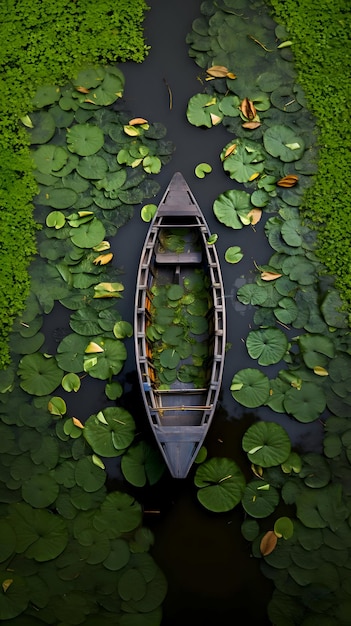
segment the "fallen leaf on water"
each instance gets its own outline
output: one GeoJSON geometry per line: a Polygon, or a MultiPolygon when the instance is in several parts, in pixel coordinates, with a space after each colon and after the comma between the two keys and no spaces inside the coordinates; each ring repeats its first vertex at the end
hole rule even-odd
{"type": "Polygon", "coordinates": [[[274,532],[274,531],[271,530],[266,532],[262,539],[260,543],[260,549],[262,556],[266,556],[272,553],[275,548],[277,544],[278,539],[274,532]]]}

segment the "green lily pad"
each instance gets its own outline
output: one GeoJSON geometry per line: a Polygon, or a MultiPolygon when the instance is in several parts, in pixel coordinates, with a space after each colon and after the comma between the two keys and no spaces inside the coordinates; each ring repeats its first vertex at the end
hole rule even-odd
{"type": "Polygon", "coordinates": [[[94,492],[100,489],[105,483],[106,479],[106,475],[105,471],[93,463],[92,459],[89,457],[84,457],[86,458],[79,459],[75,467],[75,475],[76,483],[86,491],[90,493],[94,492]]]}
{"type": "Polygon", "coordinates": [[[127,356],[125,345],[120,340],[114,339],[97,338],[94,342],[104,350],[102,352],[94,353],[92,361],[90,354],[86,355],[84,362],[84,371],[88,372],[91,377],[103,380],[109,379],[112,374],[118,374],[122,369],[127,356]]]}
{"type": "Polygon", "coordinates": [[[32,558],[39,562],[48,561],[56,558],[66,547],[68,540],[68,532],[65,522],[59,517],[44,509],[33,509],[29,504],[23,503],[17,503],[12,505],[8,519],[12,527],[16,529],[17,545],[16,549],[18,553],[24,553],[30,559],[32,558]]]}
{"type": "Polygon", "coordinates": [[[127,542],[123,539],[115,539],[110,542],[110,551],[108,557],[102,562],[105,568],[111,571],[116,571],[120,570],[127,565],[131,555],[129,547],[127,542]]]}
{"type": "Polygon", "coordinates": [[[251,331],[250,331],[246,340],[246,346],[249,354],[252,358],[257,359],[260,365],[271,365],[279,362],[283,358],[287,351],[288,347],[288,341],[284,332],[277,328],[270,327],[251,331]]]}
{"type": "Polygon", "coordinates": [[[67,146],[70,151],[79,155],[80,156],[89,156],[97,153],[104,144],[104,136],[102,130],[97,126],[89,124],[78,124],[66,130],[67,132],[67,146]]]}
{"type": "Polygon", "coordinates": [[[159,453],[145,442],[141,441],[136,445],[129,448],[127,452],[122,456],[121,467],[124,477],[133,485],[139,487],[145,486],[147,482],[151,485],[155,484],[164,472],[164,463],[163,463],[159,453]]]}
{"type": "Polygon", "coordinates": [[[102,82],[88,94],[88,99],[94,102],[94,104],[101,106],[108,106],[114,103],[117,99],[122,97],[123,93],[125,80],[123,73],[116,67],[107,69],[102,82]]]}
{"type": "Polygon", "coordinates": [[[247,368],[242,370],[241,370],[233,377],[230,389],[233,397],[242,405],[251,408],[260,406],[266,403],[269,397],[270,387],[270,383],[268,377],[259,370],[251,368],[247,368]]]}
{"type": "Polygon", "coordinates": [[[75,333],[73,333],[68,335],[62,340],[58,346],[56,360],[57,358],[57,363],[60,369],[66,371],[66,372],[77,373],[83,372],[84,368],[84,359],[85,349],[87,345],[87,339],[85,336],[81,336],[75,333]]]}
{"type": "Polygon", "coordinates": [[[244,256],[240,247],[238,246],[232,246],[227,249],[225,253],[225,259],[228,263],[235,264],[239,262],[243,257],[244,256]]]}
{"type": "Polygon", "coordinates": [[[46,106],[50,105],[58,101],[61,95],[61,92],[59,87],[51,85],[43,85],[38,88],[33,98],[32,103],[35,108],[42,108],[46,106]]]}
{"type": "Polygon", "coordinates": [[[11,526],[5,519],[0,519],[0,562],[6,561],[12,554],[15,550],[16,546],[16,537],[14,529],[11,526]]]}
{"type": "Polygon", "coordinates": [[[153,218],[156,213],[157,209],[157,205],[153,204],[147,204],[142,207],[141,212],[141,217],[144,222],[150,222],[153,218]]]}
{"type": "Polygon", "coordinates": [[[180,357],[177,351],[173,348],[169,348],[162,351],[160,355],[160,362],[163,367],[171,369],[175,369],[179,363],[180,359],[180,357]]]}
{"type": "Polygon", "coordinates": [[[33,152],[33,158],[35,165],[39,171],[44,174],[51,174],[61,169],[66,163],[69,157],[69,153],[63,147],[52,144],[41,146],[33,152]]]}
{"type": "Polygon", "coordinates": [[[62,386],[65,391],[69,392],[73,391],[76,392],[80,389],[81,383],[81,381],[77,374],[70,372],[63,377],[61,382],[62,386]]]}
{"type": "Polygon", "coordinates": [[[266,130],[263,136],[263,140],[264,146],[268,153],[275,157],[279,158],[285,162],[291,162],[300,159],[304,153],[305,147],[303,139],[297,136],[295,132],[288,126],[278,124],[270,127],[266,130]]]}
{"type": "Polygon", "coordinates": [[[53,117],[50,112],[44,111],[38,111],[30,114],[30,119],[32,123],[32,127],[28,129],[29,133],[30,139],[31,144],[44,144],[48,142],[52,138],[55,133],[56,127],[55,121],[53,117]]]}
{"type": "Polygon", "coordinates": [[[0,597],[0,619],[4,624],[3,620],[10,620],[18,616],[26,610],[30,600],[30,592],[25,579],[12,572],[2,571],[0,574],[0,582],[2,590],[0,597]]]}
{"type": "Polygon", "coordinates": [[[273,513],[279,502],[279,494],[276,488],[262,480],[255,479],[247,484],[242,499],[242,504],[245,511],[254,518],[262,518],[267,517],[272,513],[273,513]]]}
{"type": "Polygon", "coordinates": [[[206,175],[212,171],[212,167],[207,163],[199,163],[195,168],[195,175],[199,178],[205,178],[206,175]]]}
{"type": "Polygon", "coordinates": [[[38,396],[42,396],[50,394],[60,385],[62,374],[54,358],[48,358],[40,353],[33,354],[24,356],[19,363],[18,374],[21,380],[20,385],[27,393],[38,396]]]}
{"type": "Polygon", "coordinates": [[[121,533],[129,532],[140,526],[142,519],[142,510],[141,506],[133,497],[126,493],[115,491],[107,495],[101,505],[100,510],[94,517],[93,524],[95,529],[105,533],[111,538],[118,538],[121,533]]]}
{"type": "Polygon", "coordinates": [[[304,423],[308,423],[317,420],[323,412],[326,406],[326,402],[325,395],[321,387],[314,383],[304,381],[300,389],[292,387],[287,390],[285,394],[284,401],[285,410],[299,421],[304,423]]]}
{"type": "Polygon", "coordinates": [[[188,121],[193,125],[198,127],[203,126],[210,128],[213,126],[213,118],[211,118],[211,114],[219,118],[219,122],[223,116],[219,109],[217,98],[207,94],[196,94],[189,100],[186,113],[188,121]]]}
{"type": "Polygon", "coordinates": [[[288,539],[292,537],[294,532],[294,525],[292,520],[288,517],[284,516],[277,519],[274,525],[274,530],[275,534],[279,537],[283,537],[284,539],[288,539]]]}
{"type": "Polygon", "coordinates": [[[224,147],[220,155],[224,170],[229,173],[230,177],[240,183],[248,182],[256,175],[260,174],[264,169],[265,155],[259,143],[246,139],[236,138],[224,147]]]}
{"type": "Polygon", "coordinates": [[[249,427],[244,436],[242,441],[242,445],[250,461],[256,465],[263,467],[270,467],[279,465],[285,461],[289,456],[291,449],[290,439],[287,433],[280,425],[273,422],[259,422],[249,427]]]}
{"type": "Polygon", "coordinates": [[[92,154],[94,155],[86,156],[80,159],[76,169],[79,175],[85,179],[92,180],[98,180],[102,179],[108,170],[108,164],[104,158],[96,154],[92,154]]]}
{"type": "Polygon", "coordinates": [[[94,218],[87,223],[83,224],[76,228],[72,228],[70,232],[71,240],[77,247],[82,248],[91,248],[99,244],[104,238],[106,234],[105,228],[102,222],[96,218],[94,218]]]}
{"type": "Polygon", "coordinates": [[[197,469],[194,479],[195,485],[200,488],[197,494],[198,499],[204,507],[212,511],[218,512],[222,512],[231,510],[240,502],[246,483],[244,476],[237,464],[233,460],[226,458],[213,458],[204,462],[197,469]]]}
{"type": "Polygon", "coordinates": [[[86,422],[83,432],[84,437],[96,454],[107,457],[119,456],[133,441],[135,429],[135,424],[133,419],[129,412],[119,407],[108,407],[101,411],[97,414],[91,415],[86,422]]]}
{"type": "Polygon", "coordinates": [[[244,191],[236,190],[232,189],[220,194],[213,204],[213,211],[218,220],[228,226],[234,229],[241,229],[243,226],[243,222],[241,218],[247,218],[248,213],[251,211],[252,207],[250,200],[250,194],[244,191]]]}
{"type": "Polygon", "coordinates": [[[57,498],[59,491],[59,486],[54,478],[47,474],[39,474],[33,476],[28,480],[23,483],[22,490],[22,497],[26,502],[36,508],[45,508],[51,505],[57,498]]]}

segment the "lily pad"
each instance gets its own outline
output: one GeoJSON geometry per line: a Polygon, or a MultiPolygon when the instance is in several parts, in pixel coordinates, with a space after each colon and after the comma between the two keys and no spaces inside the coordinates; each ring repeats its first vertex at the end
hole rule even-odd
{"type": "Polygon", "coordinates": [[[147,482],[151,485],[155,484],[164,472],[164,465],[158,451],[152,448],[146,443],[146,442],[142,441],[136,445],[129,448],[127,452],[122,456],[121,467],[124,477],[133,485],[139,487],[145,486],[147,482]]]}
{"type": "Polygon", "coordinates": [[[270,387],[270,383],[268,377],[259,370],[251,368],[245,368],[236,373],[232,381],[230,389],[233,397],[242,405],[250,408],[254,408],[262,405],[266,403],[269,397],[270,387]]]}
{"type": "Polygon", "coordinates": [[[108,170],[108,164],[104,158],[96,154],[92,154],[94,155],[86,156],[80,159],[76,169],[79,175],[85,179],[92,180],[98,180],[102,179],[108,170]]]}
{"type": "Polygon", "coordinates": [[[10,620],[18,616],[26,610],[30,600],[30,592],[25,579],[12,572],[2,571],[0,574],[0,582],[2,591],[0,595],[0,617],[1,621],[6,620],[10,620]]]}
{"type": "Polygon", "coordinates": [[[310,382],[303,382],[300,389],[292,387],[287,390],[284,397],[284,404],[285,410],[299,421],[304,423],[308,423],[317,420],[323,412],[326,406],[326,402],[325,395],[321,387],[314,383],[310,382]]]}
{"type": "Polygon", "coordinates": [[[25,501],[36,508],[45,508],[51,505],[56,499],[59,493],[59,486],[54,478],[47,474],[39,474],[33,476],[28,480],[23,483],[22,490],[22,496],[25,501]]]}
{"type": "Polygon", "coordinates": [[[239,467],[233,460],[226,458],[213,458],[204,462],[197,469],[194,479],[195,485],[200,488],[197,494],[198,499],[205,508],[215,512],[222,512],[232,510],[240,501],[246,485],[245,478],[239,467]]]}
{"type": "Polygon", "coordinates": [[[69,157],[69,153],[63,147],[52,144],[47,145],[43,145],[34,151],[33,156],[34,163],[39,171],[44,174],[51,174],[61,169],[66,163],[69,157]]]}
{"type": "Polygon", "coordinates": [[[235,179],[237,182],[242,183],[252,180],[264,171],[265,155],[259,143],[246,139],[236,138],[224,147],[220,155],[224,170],[229,173],[231,179],[235,179]]]}
{"type": "Polygon", "coordinates": [[[279,502],[279,494],[276,488],[262,480],[255,479],[247,484],[242,499],[242,504],[245,511],[253,517],[258,518],[268,517],[272,513],[273,513],[279,502]]]}
{"type": "Polygon", "coordinates": [[[291,448],[290,438],[284,429],[280,425],[273,422],[259,422],[249,427],[244,436],[242,441],[242,445],[250,461],[256,465],[263,467],[270,467],[279,465],[285,461],[289,456],[291,448]]]}
{"type": "Polygon", "coordinates": [[[241,229],[243,226],[243,219],[245,220],[252,207],[250,200],[250,194],[244,191],[232,189],[220,194],[213,204],[213,210],[215,215],[220,222],[225,224],[225,225],[234,229],[241,229]]]}
{"type": "Polygon", "coordinates": [[[141,217],[144,222],[150,222],[156,213],[157,209],[157,205],[153,204],[147,204],[142,207],[141,212],[141,217]]]}
{"type": "Polygon", "coordinates": [[[97,414],[91,415],[86,422],[83,433],[84,437],[96,454],[107,457],[112,457],[119,456],[133,441],[135,429],[135,424],[133,419],[129,412],[119,407],[108,407],[101,411],[97,414]]]}
{"type": "Polygon", "coordinates": [[[203,126],[210,128],[217,123],[221,121],[223,115],[220,111],[216,97],[206,94],[197,94],[189,100],[186,114],[189,123],[198,127],[203,126]],[[211,115],[216,117],[214,119],[211,115]],[[218,119],[218,121],[213,121],[218,119]]]}
{"type": "Polygon", "coordinates": [[[89,124],[78,124],[66,130],[67,132],[67,146],[70,151],[79,155],[80,156],[89,156],[97,153],[104,144],[104,135],[101,129],[97,126],[89,124]]]}
{"type": "Polygon", "coordinates": [[[55,358],[48,358],[39,352],[34,354],[27,355],[22,358],[19,364],[18,374],[21,380],[20,387],[30,394],[38,396],[42,396],[50,394],[60,385],[61,381],[62,373],[57,364],[55,358]]]}
{"type": "Polygon", "coordinates": [[[305,145],[303,139],[297,136],[295,132],[288,126],[278,124],[270,127],[266,130],[263,136],[263,140],[264,146],[268,153],[275,157],[279,158],[285,162],[290,162],[295,161],[301,158],[305,149],[305,145]]]}
{"type": "Polygon", "coordinates": [[[82,248],[91,248],[99,244],[104,238],[106,234],[105,228],[102,222],[96,218],[94,218],[87,223],[83,224],[76,228],[72,228],[70,232],[71,240],[77,247],[82,248]]]}
{"type": "Polygon", "coordinates": [[[44,509],[33,509],[28,503],[17,503],[12,505],[9,516],[9,520],[14,529],[16,527],[17,547],[17,553],[24,553],[30,559],[32,558],[40,562],[48,561],[56,558],[66,547],[68,540],[68,532],[64,520],[48,511],[44,509]]]}
{"type": "Polygon", "coordinates": [[[232,246],[227,249],[225,253],[225,259],[228,263],[235,264],[239,262],[243,257],[244,256],[239,246],[232,246]]]}
{"type": "Polygon", "coordinates": [[[288,347],[288,341],[284,332],[277,328],[270,327],[251,331],[250,331],[246,340],[246,346],[249,354],[252,358],[257,359],[259,364],[265,366],[277,363],[283,358],[287,351],[288,347]]]}
{"type": "Polygon", "coordinates": [[[206,175],[212,171],[212,166],[207,163],[200,163],[196,166],[195,171],[195,175],[199,178],[205,178],[206,175]]]}
{"type": "Polygon", "coordinates": [[[103,350],[95,354],[93,360],[91,360],[90,355],[86,355],[84,363],[84,371],[88,372],[91,377],[103,380],[109,379],[111,375],[119,373],[122,369],[127,356],[125,345],[119,340],[106,338],[96,338],[96,344],[103,350]]]}

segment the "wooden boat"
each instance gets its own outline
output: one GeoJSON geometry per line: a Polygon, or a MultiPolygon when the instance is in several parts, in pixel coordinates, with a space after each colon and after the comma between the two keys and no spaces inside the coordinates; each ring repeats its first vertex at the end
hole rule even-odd
{"type": "Polygon", "coordinates": [[[223,285],[216,248],[209,243],[210,232],[202,212],[182,175],[175,173],[160,203],[149,228],[141,255],[137,279],[134,327],[136,362],[139,381],[148,419],[161,452],[172,476],[179,479],[186,477],[203,443],[213,417],[220,390],[225,354],[225,303],[223,285]]]}

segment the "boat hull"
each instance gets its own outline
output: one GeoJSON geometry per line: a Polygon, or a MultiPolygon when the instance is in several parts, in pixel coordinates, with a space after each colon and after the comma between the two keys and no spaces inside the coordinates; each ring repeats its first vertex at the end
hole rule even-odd
{"type": "Polygon", "coordinates": [[[149,422],[160,450],[171,474],[175,479],[186,477],[204,441],[213,417],[220,390],[225,355],[225,300],[219,262],[214,245],[208,244],[210,233],[201,210],[182,175],[175,173],[161,201],[147,234],[140,261],[137,280],[134,327],[136,362],[140,386],[149,422]],[[207,311],[201,311],[200,299],[207,301],[207,311]],[[185,326],[187,334],[185,342],[180,336],[185,326]],[[184,306],[180,314],[174,313],[183,301],[184,306]],[[189,309],[200,313],[188,318],[189,309]],[[164,292],[170,298],[164,307],[164,292]],[[157,314],[162,315],[162,323],[158,323],[157,314]],[[165,343],[166,334],[170,339],[170,345],[165,343]],[[155,342],[159,330],[162,336],[155,342]],[[173,367],[173,359],[180,361],[173,367]],[[173,300],[180,292],[181,298],[173,300]],[[194,354],[188,355],[190,347],[194,354]],[[192,380],[189,372],[194,373],[192,380]]]}

